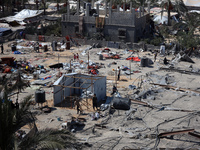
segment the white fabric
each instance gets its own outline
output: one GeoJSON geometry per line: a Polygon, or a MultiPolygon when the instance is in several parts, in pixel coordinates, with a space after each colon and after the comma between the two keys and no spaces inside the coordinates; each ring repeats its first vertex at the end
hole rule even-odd
{"type": "Polygon", "coordinates": [[[200,0],[183,0],[186,6],[191,6],[200,7],[200,0]]]}
{"type": "Polygon", "coordinates": [[[165,55],[165,45],[161,45],[160,48],[160,53],[161,55],[165,55]]]}
{"type": "Polygon", "coordinates": [[[153,21],[158,23],[158,24],[162,23],[160,24],[164,24],[165,21],[166,25],[168,21],[168,17],[166,16],[165,16],[158,15],[154,17],[153,21]]]}
{"type": "Polygon", "coordinates": [[[16,21],[23,21],[24,19],[33,17],[39,15],[44,11],[42,10],[35,10],[23,9],[23,10],[16,14],[16,15],[3,18],[1,19],[4,19],[9,22],[16,21]]]}

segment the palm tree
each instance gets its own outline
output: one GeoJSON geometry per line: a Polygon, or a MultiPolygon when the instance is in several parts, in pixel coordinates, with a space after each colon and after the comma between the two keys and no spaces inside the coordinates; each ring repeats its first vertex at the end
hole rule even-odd
{"type": "Polygon", "coordinates": [[[200,26],[200,14],[199,14],[195,12],[190,12],[192,13],[186,13],[186,14],[180,22],[175,24],[173,27],[176,29],[180,29],[186,31],[188,31],[188,33],[193,35],[194,34],[194,30],[198,27],[200,26]]]}
{"type": "Polygon", "coordinates": [[[61,130],[49,129],[45,129],[41,131],[38,131],[38,133],[36,129],[36,132],[36,133],[29,137],[25,137],[20,143],[18,147],[23,150],[24,149],[30,149],[35,148],[40,149],[44,148],[48,149],[52,149],[56,147],[56,148],[63,149],[67,147],[69,148],[71,147],[72,149],[73,145],[72,143],[74,143],[75,139],[68,130],[61,130]]]}
{"type": "MultiPolygon", "coordinates": [[[[33,149],[37,147],[37,149],[47,148],[47,149],[72,147],[73,146],[75,141],[75,137],[68,131],[67,130],[63,130],[59,131],[54,129],[47,129],[40,131],[38,131],[36,126],[35,123],[35,119],[31,112],[30,113],[31,100],[30,102],[31,96],[27,96],[20,104],[20,107],[17,101],[16,101],[15,105],[12,101],[11,102],[8,95],[12,90],[16,89],[16,85],[19,84],[19,87],[23,89],[22,81],[18,82],[13,86],[8,89],[6,82],[10,81],[8,80],[3,81],[4,85],[0,90],[1,94],[0,101],[0,150],[9,150],[18,148],[23,150],[26,149],[33,149]],[[16,140],[16,138],[15,134],[17,130],[25,124],[27,124],[32,128],[30,132],[24,138],[20,140],[16,140]]],[[[19,79],[19,74],[18,77],[19,79]]]]}
{"type": "Polygon", "coordinates": [[[176,0],[173,6],[174,7],[174,11],[176,11],[180,16],[183,15],[184,16],[188,11],[188,10],[183,1],[184,0],[176,0]]]}
{"type": "Polygon", "coordinates": [[[168,10],[167,11],[168,17],[168,21],[167,25],[170,26],[171,25],[170,18],[171,17],[170,13],[173,8],[173,6],[171,2],[171,0],[163,0],[160,4],[160,5],[162,8],[161,17],[163,14],[164,9],[168,10]]]}

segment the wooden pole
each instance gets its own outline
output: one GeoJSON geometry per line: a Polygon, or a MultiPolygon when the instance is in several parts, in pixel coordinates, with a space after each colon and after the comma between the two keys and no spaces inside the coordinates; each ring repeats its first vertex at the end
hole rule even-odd
{"type": "Polygon", "coordinates": [[[88,51],[88,75],[89,73],[89,49],[88,51]]]}
{"type": "Polygon", "coordinates": [[[131,59],[130,61],[130,81],[131,79],[131,59]]]}

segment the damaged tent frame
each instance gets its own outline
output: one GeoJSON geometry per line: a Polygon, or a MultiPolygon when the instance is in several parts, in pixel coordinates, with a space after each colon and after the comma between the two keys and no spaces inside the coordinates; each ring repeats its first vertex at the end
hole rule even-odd
{"type": "MultiPolygon", "coordinates": [[[[70,90],[70,95],[69,97],[71,105],[71,108],[73,108],[72,100],[75,99],[79,98],[76,96],[72,96],[72,94],[71,90],[74,89],[79,89],[86,90],[87,92],[88,88],[90,88],[92,86],[91,90],[93,90],[90,92],[94,93],[93,92],[94,81],[98,80],[104,77],[102,76],[91,76],[91,75],[88,77],[76,77],[75,75],[71,76],[69,75],[65,75],[63,76],[68,78],[63,82],[62,81],[61,85],[54,85],[56,86],[63,87],[60,90],[55,93],[53,94],[57,94],[56,93],[61,91],[62,90],[63,92],[62,93],[63,101],[61,103],[65,100],[64,91],[63,88],[69,88],[70,90]],[[66,82],[70,80],[71,79],[73,79],[74,82],[69,84],[70,85],[64,85],[65,83],[66,82]],[[73,86],[77,83],[79,83],[79,87],[77,87],[73,86]],[[90,84],[86,87],[84,87],[82,86],[86,84],[90,84]],[[80,85],[80,80],[85,80],[81,83],[80,85]],[[92,83],[88,83],[88,80],[92,81],[90,82],[92,83]],[[95,77],[100,77],[98,78],[95,77]],[[76,81],[74,80],[77,79],[76,81]]],[[[88,95],[86,91],[86,104],[87,110],[89,109],[88,104],[89,106],[88,99],[88,95]]],[[[82,104],[84,105],[83,102],[82,104]]]]}

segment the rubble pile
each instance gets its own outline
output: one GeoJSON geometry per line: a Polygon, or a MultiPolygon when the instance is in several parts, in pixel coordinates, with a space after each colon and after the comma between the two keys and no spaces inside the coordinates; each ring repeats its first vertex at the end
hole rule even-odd
{"type": "MultiPolygon", "coordinates": [[[[199,98],[200,94],[199,87],[199,59],[182,52],[176,54],[176,56],[163,54],[159,54],[155,57],[156,50],[146,51],[138,49],[129,50],[125,49],[103,48],[92,46],[88,46],[74,47],[70,50],[58,51],[51,51],[51,44],[25,41],[18,41],[17,45],[34,48],[39,45],[40,49],[44,45],[48,45],[48,51],[30,51],[27,53],[16,55],[10,51],[9,56],[1,57],[0,71],[2,72],[1,83],[5,77],[9,78],[14,74],[20,73],[22,78],[30,83],[30,87],[25,88],[26,93],[17,93],[20,98],[32,93],[34,99],[34,94],[35,90],[42,88],[46,94],[45,106],[40,109],[34,103],[32,111],[36,114],[37,120],[37,128],[40,129],[47,127],[68,129],[75,134],[80,145],[87,149],[146,149],[169,148],[178,148],[182,149],[199,148],[199,136],[200,132],[199,123],[199,98]],[[54,101],[56,92],[53,88],[55,83],[62,79],[61,77],[71,73],[73,74],[77,73],[90,75],[87,77],[77,77],[72,80],[79,79],[79,80],[65,84],[63,84],[71,79],[64,80],[59,87],[66,88],[63,92],[71,92],[70,87],[80,84],[80,87],[72,89],[75,91],[79,88],[81,92],[70,96],[73,102],[69,103],[70,109],[64,108],[65,100],[60,107],[54,106],[54,101]],[[102,91],[106,88],[106,99],[98,100],[98,110],[93,109],[92,98],[96,91],[83,88],[84,82],[89,87],[95,86],[92,81],[91,76],[99,77],[106,76],[106,82],[104,86],[95,88],[102,91]],[[80,104],[80,113],[77,114],[77,105],[80,104]],[[167,64],[165,64],[164,58],[167,58],[167,64]],[[80,102],[76,102],[79,98],[80,102]]],[[[28,131],[20,130],[17,134],[19,138],[23,138],[23,135],[28,131]]],[[[9,98],[16,99],[15,94],[9,98]]],[[[13,81],[18,77],[13,77],[13,81]]],[[[63,95],[60,95],[61,99],[63,95]]]]}

